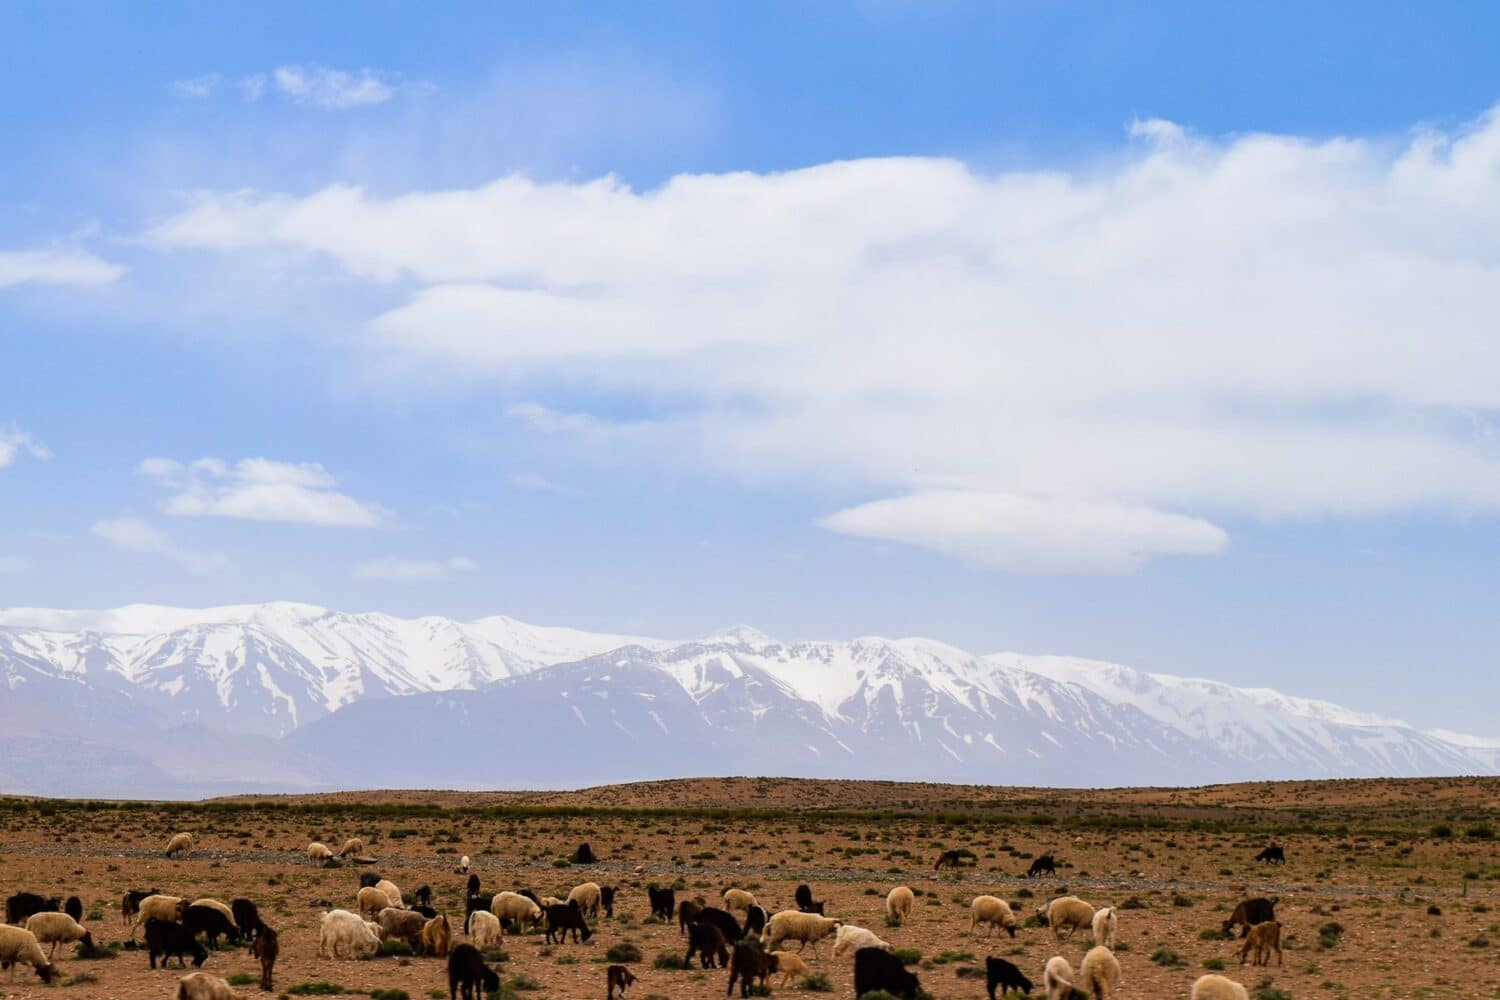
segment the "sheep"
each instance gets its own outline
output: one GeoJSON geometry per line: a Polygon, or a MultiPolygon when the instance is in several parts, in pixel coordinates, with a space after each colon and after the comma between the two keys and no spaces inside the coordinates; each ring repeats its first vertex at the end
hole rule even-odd
{"type": "Polygon", "coordinates": [[[601,889],[600,903],[605,916],[612,919],[615,899],[619,887],[609,886],[602,886],[601,889]]]}
{"type": "Polygon", "coordinates": [[[40,944],[51,944],[48,954],[49,962],[54,955],[59,945],[80,942],[86,950],[95,947],[91,933],[66,913],[42,912],[31,915],[25,926],[37,939],[40,944]]]}
{"type": "Polygon", "coordinates": [[[1046,1000],[1069,1000],[1072,992],[1075,973],[1068,961],[1061,956],[1054,956],[1048,960],[1044,968],[1044,985],[1046,1000]]]}
{"type": "Polygon", "coordinates": [[[1064,936],[1062,932],[1066,927],[1069,937],[1080,928],[1091,928],[1095,912],[1093,907],[1075,896],[1058,897],[1039,907],[1038,912],[1046,918],[1055,938],[1062,940],[1064,936]]]}
{"type": "Polygon", "coordinates": [[[209,897],[204,897],[193,901],[189,906],[206,906],[218,911],[231,923],[235,925],[238,933],[237,923],[234,912],[230,906],[217,899],[209,897]]]}
{"type": "Polygon", "coordinates": [[[310,862],[316,865],[324,864],[334,857],[332,850],[324,844],[320,842],[314,841],[308,845],[306,852],[310,862]]]}
{"type": "Polygon", "coordinates": [[[421,936],[426,920],[419,914],[407,909],[392,906],[381,910],[377,919],[384,940],[395,939],[405,940],[414,950],[420,949],[421,936]]]}
{"type": "Polygon", "coordinates": [[[972,938],[978,926],[983,923],[987,928],[987,936],[993,933],[994,927],[998,926],[1005,930],[1012,939],[1016,936],[1017,923],[1014,914],[1007,902],[991,895],[980,895],[971,902],[971,921],[968,935],[972,938]]]}
{"type": "Polygon", "coordinates": [[[416,904],[430,907],[432,902],[432,890],[429,885],[423,884],[417,888],[413,894],[413,899],[416,904]]]}
{"type": "Polygon", "coordinates": [[[892,889],[886,899],[886,911],[888,919],[898,925],[903,924],[909,919],[914,903],[914,894],[910,888],[903,885],[892,889]]]}
{"type": "Polygon", "coordinates": [[[141,900],[130,929],[130,936],[133,940],[137,927],[143,927],[151,918],[171,923],[181,922],[189,902],[181,897],[157,894],[141,900]]]}
{"type": "Polygon", "coordinates": [[[192,833],[180,832],[169,839],[165,852],[166,856],[170,858],[179,853],[190,852],[194,844],[194,839],[192,833]]]}
{"type": "Polygon", "coordinates": [[[180,923],[149,917],[145,922],[145,937],[149,954],[150,968],[156,969],[158,957],[165,969],[171,957],[176,956],[179,960],[179,967],[186,968],[185,955],[192,954],[194,968],[200,968],[207,959],[207,952],[197,941],[193,932],[180,923]]]}
{"type": "Polygon", "coordinates": [[[855,953],[854,974],[854,992],[856,997],[862,997],[869,992],[882,991],[895,996],[913,1000],[920,994],[920,986],[917,976],[906,969],[904,964],[896,955],[878,948],[861,949],[855,953]]]}
{"type": "Polygon", "coordinates": [[[572,858],[573,863],[579,865],[591,865],[596,864],[598,860],[589,843],[585,842],[579,846],[572,858]]]}
{"type": "Polygon", "coordinates": [[[1003,996],[1013,990],[1029,996],[1033,988],[1033,984],[1016,965],[1002,958],[989,955],[986,959],[986,987],[989,1000],[996,1000],[997,987],[1003,996]]]}
{"type": "Polygon", "coordinates": [[[32,915],[39,912],[58,912],[61,907],[61,901],[59,897],[45,898],[32,892],[19,892],[7,898],[6,905],[6,923],[21,926],[32,915]]]}
{"type": "Polygon", "coordinates": [[[652,915],[664,921],[670,921],[676,907],[675,890],[670,887],[663,889],[651,884],[648,888],[648,898],[652,915]]]}
{"type": "Polygon", "coordinates": [[[862,948],[873,947],[890,950],[893,946],[868,929],[849,924],[845,924],[837,929],[833,951],[834,958],[838,958],[862,948]]]}
{"type": "Polygon", "coordinates": [[[762,906],[757,904],[750,907],[747,913],[744,928],[747,935],[754,935],[758,937],[763,931],[769,919],[769,912],[762,906]]]}
{"type": "Polygon", "coordinates": [[[962,854],[957,850],[945,850],[940,855],[934,867],[934,871],[941,871],[947,868],[954,868],[961,867],[962,863],[962,854]]]}
{"type": "Polygon", "coordinates": [[[737,910],[748,911],[749,907],[756,904],[757,900],[753,893],[736,888],[731,888],[724,891],[722,897],[725,910],[732,912],[737,910]]]}
{"type": "Polygon", "coordinates": [[[1103,907],[1095,912],[1091,922],[1091,928],[1095,945],[1102,945],[1108,948],[1114,949],[1117,924],[1116,912],[1114,907],[1103,907]]]}
{"type": "Polygon", "coordinates": [[[1120,985],[1122,975],[1120,966],[1112,951],[1101,945],[1096,945],[1086,953],[1079,969],[1079,979],[1082,985],[1083,992],[1093,1000],[1109,1000],[1120,985]]]}
{"type": "Polygon", "coordinates": [[[1257,897],[1241,901],[1231,915],[1220,927],[1226,935],[1237,925],[1241,927],[1240,937],[1244,938],[1256,923],[1275,920],[1275,906],[1279,901],[1279,897],[1268,899],[1264,897],[1257,897]]]}
{"type": "Polygon", "coordinates": [[[363,839],[359,837],[353,837],[346,839],[337,855],[342,858],[362,855],[365,850],[365,843],[363,839]]]}
{"type": "Polygon", "coordinates": [[[231,901],[231,912],[241,935],[245,939],[253,941],[263,930],[267,929],[260,917],[256,905],[247,898],[237,897],[231,901]]]}
{"type": "Polygon", "coordinates": [[[607,1000],[615,1000],[616,989],[623,1000],[629,986],[635,982],[636,978],[625,965],[612,964],[607,967],[607,1000]]]}
{"type": "Polygon", "coordinates": [[[261,963],[261,989],[265,991],[273,991],[273,972],[275,963],[279,954],[279,939],[276,931],[262,923],[258,925],[256,934],[250,948],[250,954],[261,963]]]}
{"type": "Polygon", "coordinates": [[[1056,862],[1054,856],[1049,853],[1036,858],[1029,867],[1025,877],[1029,878],[1038,877],[1043,874],[1056,875],[1056,862]]]}
{"type": "Polygon", "coordinates": [[[586,882],[574,887],[569,893],[565,901],[568,904],[577,903],[580,910],[584,915],[597,918],[600,909],[601,893],[601,888],[596,882],[586,882]]]}
{"type": "Polygon", "coordinates": [[[1249,1000],[1249,994],[1244,986],[1222,975],[1208,974],[1201,977],[1194,982],[1191,992],[1191,1000],[1249,1000]]]}
{"type": "Polygon", "coordinates": [[[57,971],[44,954],[35,935],[25,928],[3,925],[0,929],[0,966],[10,968],[10,981],[14,981],[16,964],[26,964],[32,966],[44,983],[50,983],[57,971]]]}
{"type": "Polygon", "coordinates": [[[367,871],[359,873],[358,880],[358,884],[359,888],[370,887],[376,887],[383,877],[377,873],[367,871]]]}
{"type": "Polygon", "coordinates": [[[1286,858],[1283,846],[1273,844],[1265,848],[1253,859],[1258,862],[1275,863],[1286,864],[1286,858]]]}
{"type": "Polygon", "coordinates": [[[706,908],[701,896],[694,900],[682,900],[678,907],[679,934],[685,934],[690,925],[696,922],[698,917],[705,908],[706,908]]]}
{"type": "Polygon", "coordinates": [[[763,989],[769,976],[778,970],[778,961],[773,954],[769,954],[756,942],[747,939],[735,945],[729,967],[729,982],[726,995],[732,995],[737,979],[740,985],[742,998],[749,998],[752,987],[752,981],[758,978],[763,989]]]}
{"type": "Polygon", "coordinates": [[[382,891],[390,898],[392,906],[399,907],[405,906],[401,890],[392,882],[387,879],[380,879],[374,886],[382,891]]]}
{"type": "Polygon", "coordinates": [[[242,1000],[241,995],[234,992],[226,980],[200,972],[196,972],[180,978],[177,991],[175,995],[176,1000],[242,1000]]]}
{"type": "Polygon", "coordinates": [[[467,855],[463,855],[455,868],[455,872],[459,874],[468,874],[471,866],[471,858],[467,855]]]}
{"type": "Polygon", "coordinates": [[[373,887],[364,887],[359,890],[356,897],[357,911],[361,916],[376,915],[382,910],[392,905],[392,900],[384,891],[373,887]]]}
{"type": "Polygon", "coordinates": [[[324,913],[321,918],[318,957],[323,958],[365,958],[373,956],[379,950],[380,936],[371,926],[358,915],[345,910],[336,909],[324,913]]]}
{"type": "Polygon", "coordinates": [[[63,912],[70,917],[76,922],[82,923],[83,919],[83,906],[81,898],[76,895],[67,898],[63,906],[63,912]]]}
{"type": "Polygon", "coordinates": [[[729,960],[729,950],[724,936],[721,930],[711,922],[692,923],[688,929],[689,945],[684,960],[684,966],[690,966],[694,955],[698,954],[702,968],[707,969],[715,967],[716,961],[719,967],[726,967],[729,960]]]}
{"type": "Polygon", "coordinates": [[[423,926],[420,937],[422,953],[439,957],[446,957],[450,951],[452,936],[451,927],[445,914],[428,920],[423,926]]]}
{"type": "Polygon", "coordinates": [[[1254,965],[1268,965],[1271,951],[1275,951],[1279,968],[1282,964],[1281,925],[1275,921],[1265,921],[1255,925],[1243,941],[1239,963],[1243,966],[1249,953],[1254,950],[1254,965]]]}
{"type": "Polygon", "coordinates": [[[810,942],[816,956],[818,942],[836,931],[842,924],[841,920],[797,911],[785,910],[773,915],[767,926],[765,938],[767,950],[774,950],[785,940],[795,940],[799,942],[799,954],[810,942]]]}
{"type": "Polygon", "coordinates": [[[122,896],[121,909],[122,921],[128,925],[133,924],[139,909],[141,901],[152,896],[160,894],[160,890],[156,888],[146,890],[129,890],[122,896]]]}
{"type": "Polygon", "coordinates": [[[566,943],[568,932],[572,932],[575,943],[587,943],[593,933],[589,927],[579,906],[575,904],[555,904],[547,905],[544,910],[546,920],[545,939],[549,944],[553,943],[555,935],[558,944],[566,943]]]}
{"type": "Polygon", "coordinates": [[[232,944],[239,941],[238,929],[230,916],[212,906],[202,906],[194,904],[186,908],[182,923],[193,934],[206,936],[211,947],[217,949],[220,936],[227,936],[232,944]]]}
{"type": "Polygon", "coordinates": [[[448,980],[451,1000],[456,1000],[461,989],[464,1000],[481,1000],[488,995],[500,991],[500,980],[498,974],[487,966],[480,952],[473,945],[465,943],[454,948],[448,959],[448,980]]]}
{"type": "Polygon", "coordinates": [[[807,977],[811,972],[810,968],[802,958],[791,952],[785,951],[775,951],[770,954],[777,959],[777,970],[782,976],[780,985],[784,988],[789,984],[793,976],[807,977]]]}
{"type": "Polygon", "coordinates": [[[484,950],[489,950],[499,944],[504,939],[500,921],[493,913],[482,910],[477,910],[471,915],[468,933],[473,943],[478,947],[484,950]]]}
{"type": "Polygon", "coordinates": [[[795,891],[794,896],[799,912],[824,914],[824,903],[814,901],[810,887],[806,884],[800,884],[795,891]]]}
{"type": "Polygon", "coordinates": [[[501,934],[503,938],[503,921],[510,920],[519,922],[526,921],[535,923],[543,919],[543,910],[537,903],[515,892],[504,891],[491,898],[490,913],[501,922],[501,934]]]}

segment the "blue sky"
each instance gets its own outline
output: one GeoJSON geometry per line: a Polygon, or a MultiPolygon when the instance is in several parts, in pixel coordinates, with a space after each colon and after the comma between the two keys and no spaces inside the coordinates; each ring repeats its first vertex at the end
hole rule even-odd
{"type": "Polygon", "coordinates": [[[912,4],[862,4],[417,6],[8,4],[0,146],[0,604],[66,606],[294,599],[399,613],[508,614],[527,620],[685,637],[742,620],[784,637],[927,634],[979,651],[1070,652],[1322,697],[1432,725],[1492,734],[1500,464],[1491,427],[1500,392],[1494,333],[1500,278],[1500,66],[1491,53],[1500,15],[1491,5],[1256,4],[912,4]]]}

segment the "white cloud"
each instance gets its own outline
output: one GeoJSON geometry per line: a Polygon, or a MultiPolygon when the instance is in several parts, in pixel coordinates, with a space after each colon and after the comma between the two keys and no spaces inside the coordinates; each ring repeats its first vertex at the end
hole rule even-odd
{"type": "Polygon", "coordinates": [[[240,80],[240,88],[248,100],[258,100],[269,91],[280,95],[295,103],[324,110],[342,110],[383,103],[402,92],[427,93],[435,89],[431,84],[420,82],[401,82],[390,74],[366,68],[353,71],[336,69],[313,64],[299,65],[282,65],[268,73],[250,75],[240,80]]]}
{"type": "Polygon", "coordinates": [[[191,573],[204,574],[215,572],[227,567],[227,561],[222,554],[193,551],[179,546],[162,530],[135,516],[124,515],[114,519],[95,522],[90,529],[92,533],[127,551],[167,557],[191,573]]]}
{"type": "Polygon", "coordinates": [[[25,455],[42,460],[50,459],[51,451],[36,441],[31,435],[21,430],[14,424],[0,425],[0,469],[13,464],[16,458],[25,455]]]}
{"type": "Polygon", "coordinates": [[[159,244],[227,250],[286,248],[329,256],[352,275],[387,286],[371,293],[370,351],[470,381],[487,375],[510,391],[542,398],[559,380],[596,387],[607,404],[561,413],[542,401],[512,408],[517,418],[609,460],[626,453],[766,483],[893,500],[836,514],[828,523],[901,533],[917,544],[1000,553],[979,562],[1046,564],[978,531],[970,544],[947,540],[931,496],[963,495],[969,512],[1002,495],[1025,507],[1006,523],[1086,524],[1093,558],[1051,532],[1061,563],[1115,568],[1163,551],[1218,551],[1203,528],[1239,520],[1500,511],[1500,441],[1489,425],[1500,404],[1500,343],[1493,326],[1500,289],[1500,114],[1453,133],[1422,132],[1405,142],[1253,135],[1207,140],[1161,120],[1137,121],[1127,153],[1074,171],[980,173],[955,160],[900,158],[838,162],[778,174],[683,175],[644,193],[613,179],[545,184],[513,175],[478,188],[382,198],[339,185],[305,196],[211,193],[153,232],[159,244]],[[614,414],[638,409],[670,415],[622,423],[614,414]]]}
{"type": "Polygon", "coordinates": [[[0,251],[0,288],[25,284],[39,284],[81,286],[107,284],[116,280],[125,273],[125,268],[86,252],[71,250],[38,250],[34,251],[0,251]]]}
{"type": "Polygon", "coordinates": [[[243,459],[231,466],[218,458],[204,458],[188,463],[153,456],[138,464],[139,473],[161,483],[171,493],[161,504],[163,512],[176,516],[208,516],[332,526],[371,527],[391,522],[392,515],[379,505],[360,501],[336,491],[337,480],[317,463],[288,463],[259,458],[243,459]]]}
{"type": "Polygon", "coordinates": [[[13,556],[0,556],[0,574],[6,574],[22,572],[31,567],[31,562],[25,558],[13,556]]]}
{"type": "Polygon", "coordinates": [[[475,561],[465,556],[456,556],[444,561],[434,560],[410,560],[397,557],[382,557],[359,564],[354,570],[354,575],[359,578],[398,582],[408,582],[434,580],[447,576],[452,572],[471,572],[477,569],[475,561]]]}
{"type": "Polygon", "coordinates": [[[513,475],[510,479],[511,484],[518,488],[531,491],[561,494],[572,493],[570,489],[554,482],[546,477],[536,473],[525,472],[513,475]]]}
{"type": "Polygon", "coordinates": [[[1025,573],[1117,574],[1136,570],[1150,558],[1159,555],[1215,555],[1227,548],[1228,534],[1204,520],[1161,512],[1143,507],[1021,497],[1015,495],[961,491],[938,491],[870,502],[829,515],[820,521],[823,526],[846,534],[927,547],[981,567],[1025,573]]]}
{"type": "Polygon", "coordinates": [[[222,82],[222,78],[217,74],[212,73],[193,78],[175,81],[172,85],[173,92],[182,97],[198,99],[206,98],[212,95],[222,82]]]}

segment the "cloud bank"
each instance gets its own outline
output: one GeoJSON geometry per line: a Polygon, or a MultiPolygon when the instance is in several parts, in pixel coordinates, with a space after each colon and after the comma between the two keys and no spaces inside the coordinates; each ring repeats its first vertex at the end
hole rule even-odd
{"type": "Polygon", "coordinates": [[[218,458],[204,458],[188,463],[157,457],[140,462],[138,472],[162,485],[168,493],[160,508],[172,516],[213,517],[345,527],[371,527],[389,523],[393,516],[379,505],[360,501],[337,491],[335,478],[317,463],[290,463],[258,458],[243,459],[232,465],[218,458]]]}

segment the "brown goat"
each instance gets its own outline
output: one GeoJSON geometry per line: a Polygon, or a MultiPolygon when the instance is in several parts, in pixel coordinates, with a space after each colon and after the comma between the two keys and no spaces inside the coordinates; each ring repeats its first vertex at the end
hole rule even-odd
{"type": "Polygon", "coordinates": [[[1245,964],[1246,959],[1253,947],[1255,954],[1253,965],[1268,965],[1270,953],[1274,950],[1279,968],[1282,964],[1281,925],[1275,921],[1264,921],[1253,926],[1244,941],[1241,953],[1241,965],[1245,964]]]}

